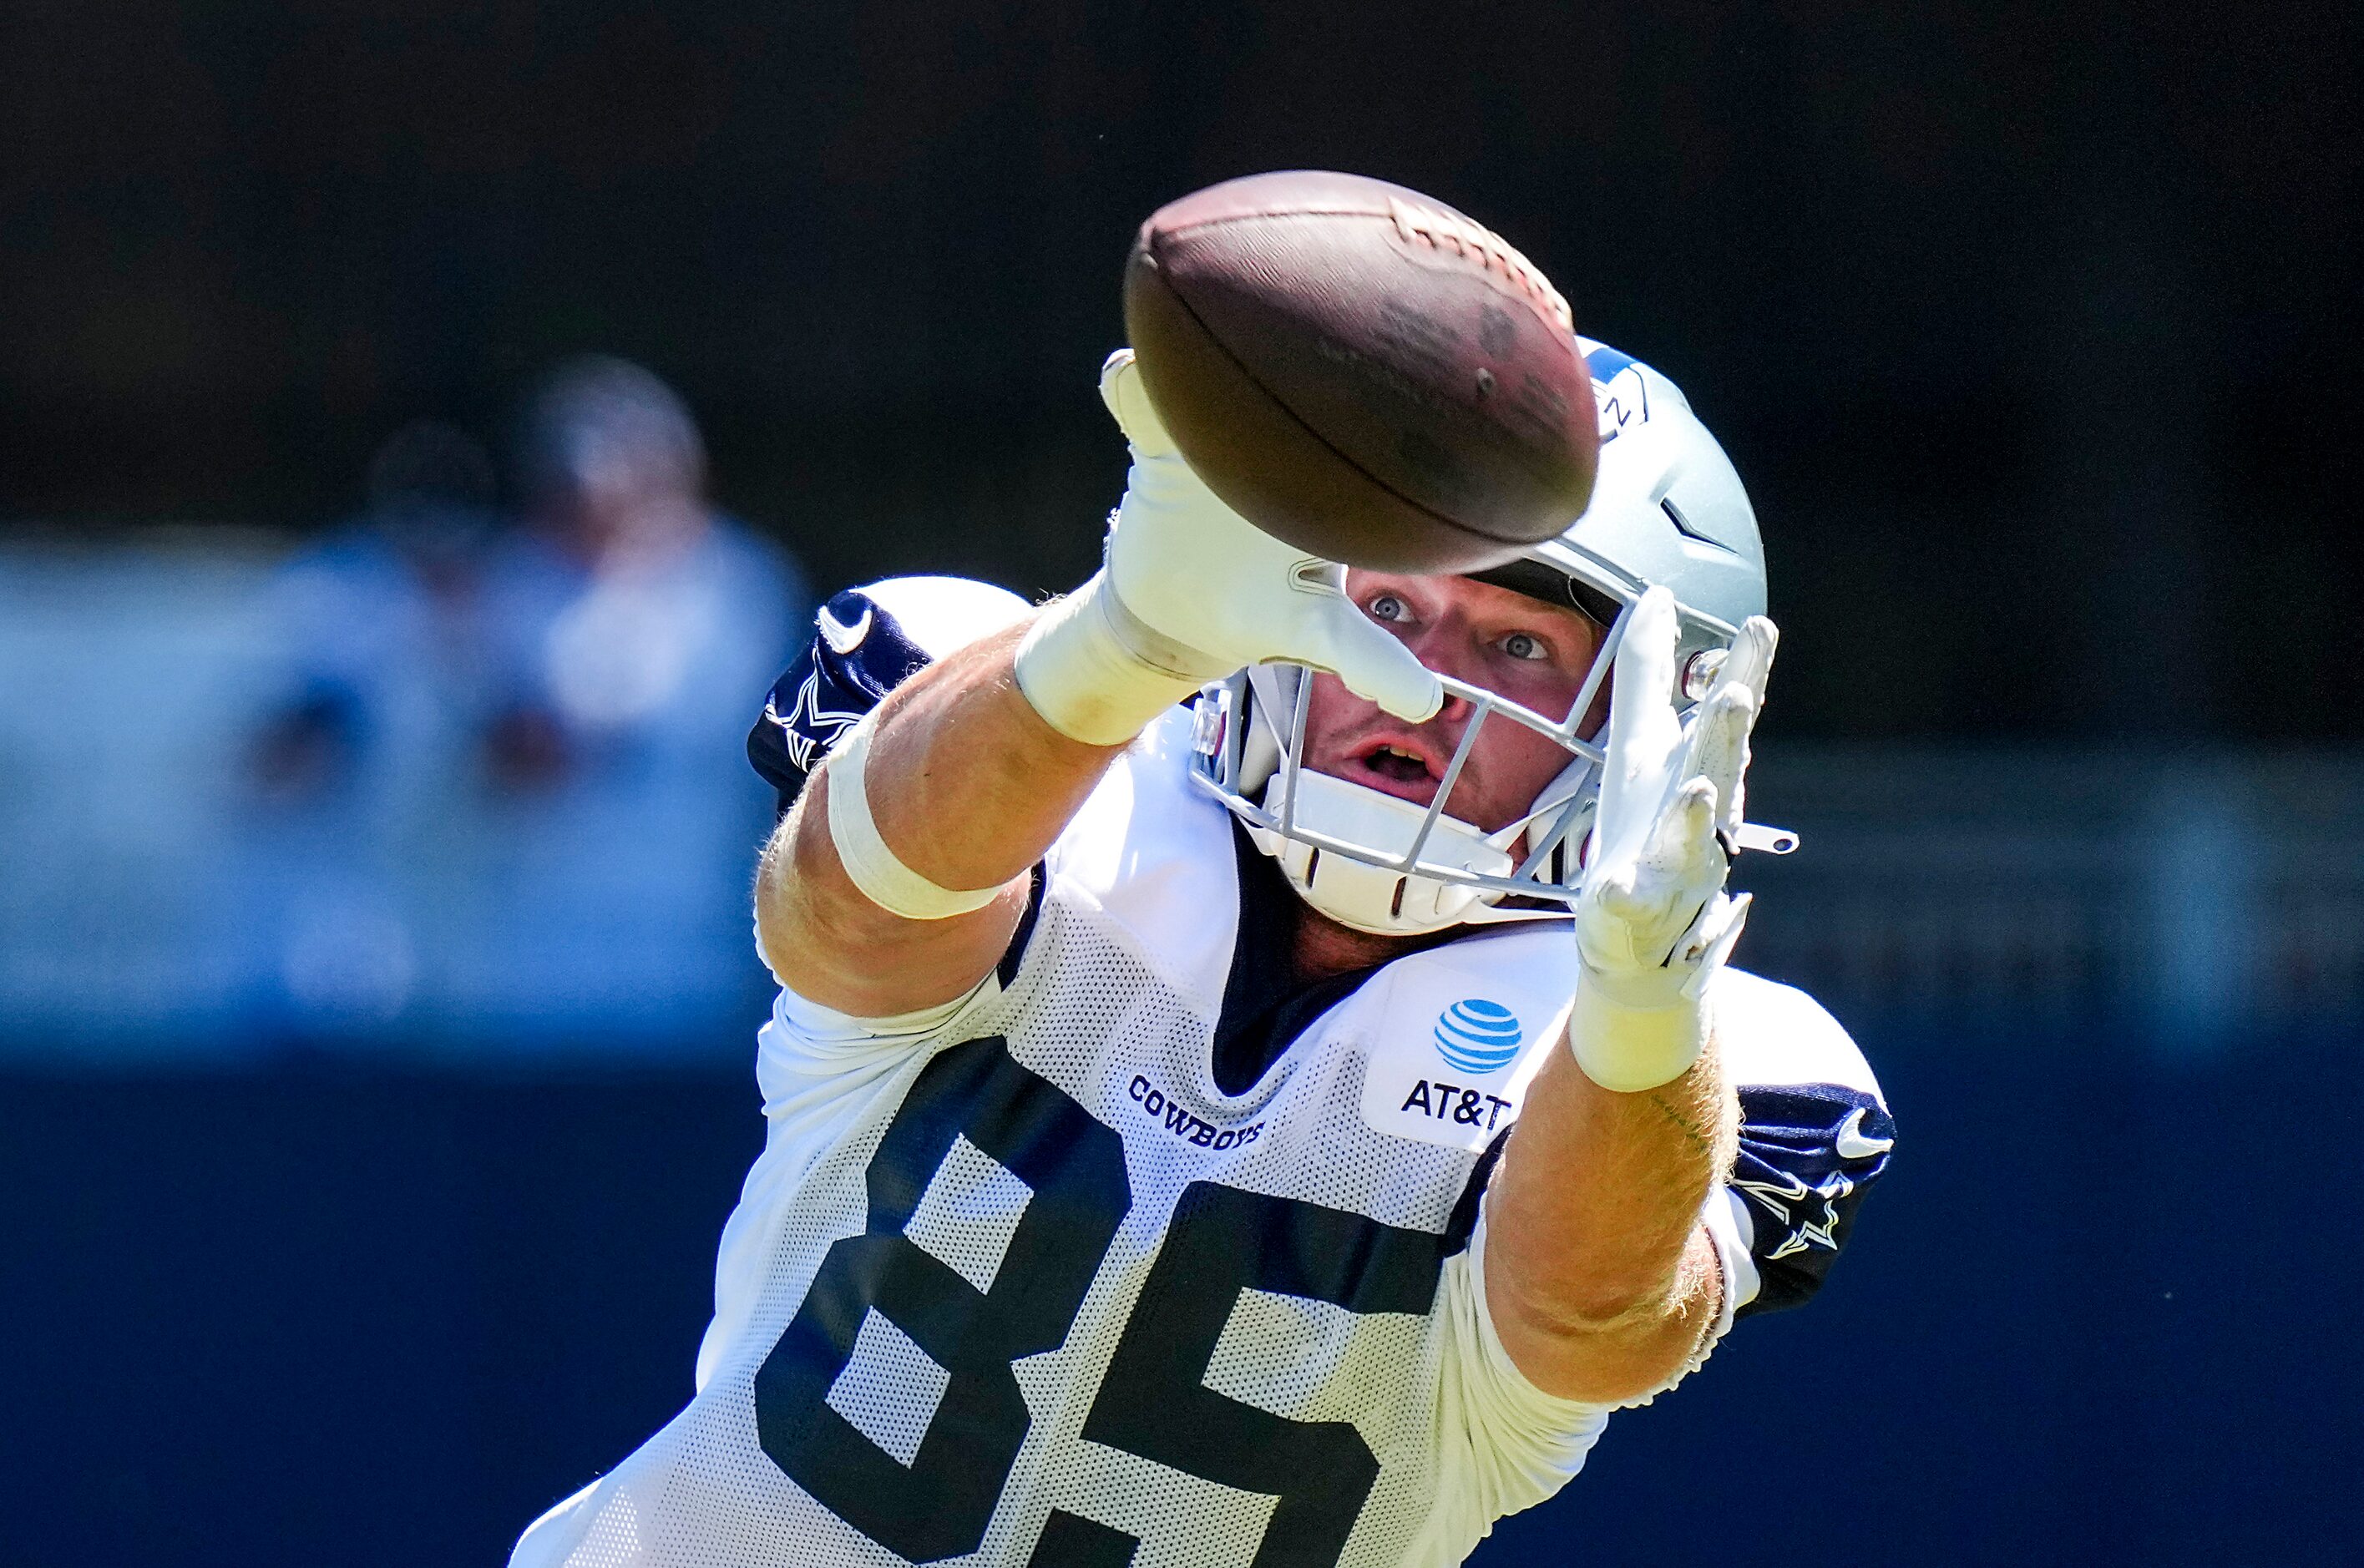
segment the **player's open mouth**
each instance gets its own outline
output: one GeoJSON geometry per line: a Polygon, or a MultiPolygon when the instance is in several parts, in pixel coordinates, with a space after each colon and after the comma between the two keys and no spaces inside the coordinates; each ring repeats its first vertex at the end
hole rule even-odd
{"type": "Polygon", "coordinates": [[[1433,799],[1442,772],[1436,761],[1419,750],[1394,741],[1377,740],[1360,748],[1355,757],[1358,781],[1388,794],[1425,805],[1433,799]]]}

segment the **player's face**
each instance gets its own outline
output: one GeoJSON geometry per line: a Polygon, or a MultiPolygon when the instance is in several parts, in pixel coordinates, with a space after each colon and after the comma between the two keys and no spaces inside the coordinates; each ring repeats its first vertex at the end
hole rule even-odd
{"type": "MultiPolygon", "coordinates": [[[[1457,577],[1425,577],[1350,570],[1346,591],[1366,615],[1393,632],[1431,669],[1481,687],[1556,719],[1567,712],[1601,644],[1602,628],[1573,607],[1554,606],[1502,587],[1457,577]]],[[[1471,703],[1450,695],[1438,714],[1422,724],[1409,725],[1349,692],[1335,676],[1316,675],[1306,720],[1305,766],[1424,806],[1430,803],[1474,712],[1471,703]]],[[[1571,760],[1568,751],[1522,724],[1499,718],[1483,725],[1446,807],[1451,815],[1490,833],[1516,820],[1571,760]]]]}

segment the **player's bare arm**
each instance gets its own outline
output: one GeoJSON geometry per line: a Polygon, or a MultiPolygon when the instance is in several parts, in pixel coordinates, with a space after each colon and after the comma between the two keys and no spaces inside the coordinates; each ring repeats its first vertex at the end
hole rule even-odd
{"type": "Polygon", "coordinates": [[[1557,1396],[1607,1405],[1629,1401],[1667,1385],[1695,1352],[1714,1323],[1723,1286],[1713,1246],[1700,1221],[1702,1207],[1729,1170],[1737,1112],[1716,1052],[1711,1050],[1679,1079],[1649,1090],[1620,1095],[1593,1083],[1567,1051],[1556,1052],[1538,1075],[1491,1185],[1485,1263],[1488,1305],[1495,1329],[1515,1364],[1539,1389],[1557,1396]]]}
{"type": "Polygon", "coordinates": [[[881,704],[862,781],[878,834],[913,873],[944,889],[999,889],[984,907],[938,919],[908,919],[865,895],[849,875],[830,830],[830,791],[838,785],[824,767],[777,829],[761,860],[756,890],[757,928],[764,957],[775,974],[810,1000],[857,1017],[886,1018],[953,1001],[974,986],[1007,948],[1029,895],[1028,873],[1077,809],[1120,748],[1085,744],[1052,728],[1017,688],[1012,660],[1023,628],[1014,628],[958,651],[916,674],[881,704]]]}
{"type": "Polygon", "coordinates": [[[1749,734],[1760,708],[1777,638],[1769,620],[1750,618],[1688,727],[1673,712],[1677,626],[1672,596],[1654,588],[1635,609],[1618,656],[1601,801],[1577,911],[1578,967],[1566,1055],[1556,1054],[1537,1081],[1489,1195],[1495,1234],[1486,1256],[1489,1308],[1507,1350],[1536,1385],[1561,1396],[1610,1403],[1644,1396],[1678,1373],[1713,1319],[1723,1286],[1699,1216],[1731,1168],[1738,1111],[1717,1059],[1708,988],[1744,925],[1747,902],[1723,894],[1729,851],[1740,832],[1749,734]]]}

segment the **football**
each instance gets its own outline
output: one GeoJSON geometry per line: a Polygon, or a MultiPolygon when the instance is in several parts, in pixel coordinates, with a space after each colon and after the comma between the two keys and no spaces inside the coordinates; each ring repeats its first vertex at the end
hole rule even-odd
{"type": "Polygon", "coordinates": [[[1231,180],[1167,204],[1143,223],[1125,270],[1124,318],[1146,391],[1184,457],[1221,499],[1262,529],[1310,552],[1358,566],[1425,574],[1482,571],[1567,529],[1589,502],[1597,454],[1598,413],[1566,301],[1520,252],[1467,217],[1419,193],[1375,179],[1330,172],[1282,172],[1231,180]]]}

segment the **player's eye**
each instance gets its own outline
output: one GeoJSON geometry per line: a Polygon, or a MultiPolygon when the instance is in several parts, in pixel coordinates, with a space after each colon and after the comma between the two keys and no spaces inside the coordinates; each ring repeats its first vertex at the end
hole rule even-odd
{"type": "Polygon", "coordinates": [[[1503,639],[1500,645],[1504,652],[1513,659],[1522,661],[1544,661],[1550,657],[1550,651],[1543,641],[1532,634],[1524,632],[1512,632],[1503,639]]]}
{"type": "Polygon", "coordinates": [[[1384,623],[1410,619],[1410,609],[1403,600],[1392,594],[1382,593],[1374,596],[1367,605],[1367,613],[1374,619],[1384,623]]]}

